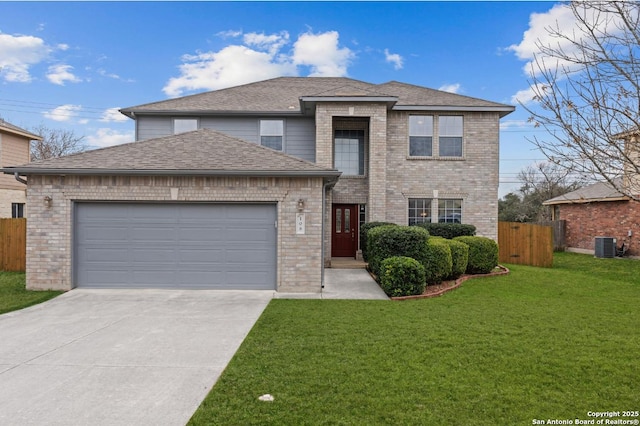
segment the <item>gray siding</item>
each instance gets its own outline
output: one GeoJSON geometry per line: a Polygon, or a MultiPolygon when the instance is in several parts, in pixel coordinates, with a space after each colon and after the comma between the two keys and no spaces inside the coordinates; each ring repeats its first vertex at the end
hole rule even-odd
{"type": "MultiPolygon", "coordinates": [[[[313,118],[301,117],[271,117],[265,116],[264,119],[283,119],[285,123],[284,151],[288,154],[310,161],[315,162],[315,124],[313,118]]],[[[254,143],[259,143],[259,122],[262,117],[199,117],[199,128],[208,128],[220,131],[226,134],[254,143]]],[[[137,131],[137,140],[142,140],[166,136],[173,134],[173,116],[138,116],[136,121],[137,131]]]]}

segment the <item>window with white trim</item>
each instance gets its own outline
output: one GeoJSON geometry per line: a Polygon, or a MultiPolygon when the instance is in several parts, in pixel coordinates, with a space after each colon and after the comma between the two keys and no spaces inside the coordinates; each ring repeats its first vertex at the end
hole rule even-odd
{"type": "Polygon", "coordinates": [[[198,120],[190,118],[189,119],[179,118],[175,118],[173,121],[173,133],[176,134],[192,131],[198,130],[198,120]]]}
{"type": "Polygon", "coordinates": [[[438,222],[443,223],[462,223],[462,199],[438,199],[438,222]]]}
{"type": "Polygon", "coordinates": [[[12,218],[23,218],[24,216],[24,209],[25,203],[12,203],[12,218]]]}
{"type": "Polygon", "coordinates": [[[260,120],[260,144],[278,151],[282,151],[283,149],[284,124],[283,120],[260,120]]]}
{"type": "Polygon", "coordinates": [[[409,208],[408,213],[409,225],[414,225],[420,223],[429,223],[432,221],[431,216],[431,206],[432,200],[425,198],[409,198],[409,208]]]}
{"type": "Polygon", "coordinates": [[[432,144],[433,146],[433,117],[425,115],[411,115],[409,118],[409,155],[412,156],[431,157],[433,153],[432,144]]]}
{"type": "Polygon", "coordinates": [[[363,176],[365,173],[365,165],[364,148],[365,134],[364,130],[335,130],[334,137],[334,167],[346,176],[363,176]]]}
{"type": "Polygon", "coordinates": [[[440,157],[462,157],[463,153],[463,116],[439,116],[438,131],[439,135],[438,142],[440,157]]]}

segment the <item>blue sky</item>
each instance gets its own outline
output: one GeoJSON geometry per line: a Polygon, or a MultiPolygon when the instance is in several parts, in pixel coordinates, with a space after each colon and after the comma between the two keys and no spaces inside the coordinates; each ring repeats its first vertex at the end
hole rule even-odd
{"type": "MultiPolygon", "coordinates": [[[[134,122],[114,111],[121,108],[283,75],[345,76],[373,83],[396,80],[514,105],[516,95],[526,103],[529,85],[525,68],[532,55],[534,37],[544,36],[543,26],[565,19],[553,2],[64,2],[0,2],[0,118],[27,129],[38,124],[72,130],[93,147],[107,146],[134,140],[134,122]]],[[[526,123],[527,113],[522,107],[502,120],[501,143],[501,195],[518,187],[513,183],[519,170],[543,158],[525,138],[541,131],[526,123]]]]}

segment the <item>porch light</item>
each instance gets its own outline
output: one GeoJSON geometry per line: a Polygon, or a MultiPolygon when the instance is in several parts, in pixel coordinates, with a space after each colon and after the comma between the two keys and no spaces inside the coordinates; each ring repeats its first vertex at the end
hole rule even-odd
{"type": "Polygon", "coordinates": [[[299,212],[302,212],[304,210],[305,204],[305,200],[303,199],[299,199],[297,202],[297,208],[299,212]]]}
{"type": "Polygon", "coordinates": [[[45,196],[44,199],[44,203],[45,207],[50,208],[52,204],[52,198],[49,196],[45,196]]]}

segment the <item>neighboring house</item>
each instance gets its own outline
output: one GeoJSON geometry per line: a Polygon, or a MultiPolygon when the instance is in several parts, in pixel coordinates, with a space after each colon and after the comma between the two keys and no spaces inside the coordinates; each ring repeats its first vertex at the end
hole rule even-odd
{"type": "Polygon", "coordinates": [[[593,184],[546,201],[542,204],[552,208],[552,219],[566,221],[565,236],[567,250],[590,254],[594,254],[596,237],[616,237],[619,248],[624,243],[628,249],[627,254],[633,256],[640,256],[640,245],[637,241],[640,231],[640,204],[616,190],[611,184],[601,182],[593,184]]]}
{"type": "MultiPolygon", "coordinates": [[[[42,140],[40,137],[12,124],[0,119],[0,166],[4,167],[17,164],[24,164],[30,161],[30,140],[42,140]]],[[[26,185],[13,177],[15,176],[0,175],[0,218],[19,218],[24,217],[26,200],[26,185]]]]}
{"type": "MultiPolygon", "coordinates": [[[[562,220],[566,221],[565,236],[567,250],[591,254],[595,253],[595,237],[611,237],[616,238],[618,247],[625,245],[627,255],[634,256],[640,256],[640,242],[636,242],[640,228],[640,203],[615,188],[625,188],[625,192],[632,194],[640,192],[640,180],[638,174],[631,171],[630,166],[625,172],[623,177],[615,180],[613,185],[607,182],[599,182],[543,202],[543,205],[550,206],[552,210],[552,220],[562,220]]],[[[640,133],[636,130],[615,134],[616,139],[624,141],[626,154],[631,160],[637,163],[640,157],[637,149],[640,133]]]]}
{"type": "Polygon", "coordinates": [[[136,138],[138,142],[2,170],[6,173],[16,172],[29,178],[29,200],[35,205],[29,213],[29,254],[27,264],[27,285],[32,288],[115,287],[242,288],[272,289],[283,292],[320,292],[324,266],[330,266],[332,257],[356,257],[359,251],[358,226],[366,221],[387,221],[403,224],[442,220],[474,224],[480,234],[496,239],[499,159],[499,119],[513,111],[515,107],[397,82],[376,85],[345,78],[278,78],[246,85],[127,108],[120,111],[136,121],[136,138]]]}

